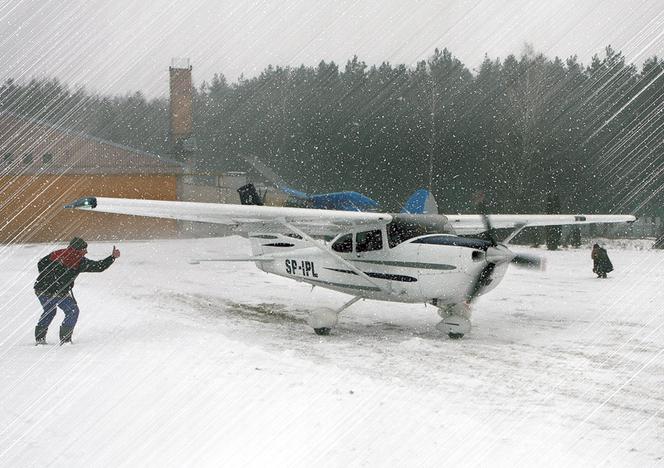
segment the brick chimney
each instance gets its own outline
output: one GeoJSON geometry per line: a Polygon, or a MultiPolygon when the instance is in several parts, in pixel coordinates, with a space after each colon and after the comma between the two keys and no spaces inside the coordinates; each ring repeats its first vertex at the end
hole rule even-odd
{"type": "Polygon", "coordinates": [[[192,80],[191,73],[192,69],[188,58],[180,59],[173,58],[169,68],[170,80],[170,143],[173,154],[187,157],[192,152],[196,149],[195,141],[193,137],[192,92],[192,80]]]}

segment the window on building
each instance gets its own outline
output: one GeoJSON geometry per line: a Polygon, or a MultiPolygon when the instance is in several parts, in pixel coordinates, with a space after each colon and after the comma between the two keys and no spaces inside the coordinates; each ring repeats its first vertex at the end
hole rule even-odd
{"type": "Polygon", "coordinates": [[[379,250],[383,248],[382,234],[382,230],[371,230],[373,231],[368,231],[357,233],[356,238],[356,252],[363,252],[379,250]]]}
{"type": "Polygon", "coordinates": [[[12,153],[5,153],[3,156],[3,161],[6,162],[11,162],[13,158],[13,157],[12,153]]]}
{"type": "Polygon", "coordinates": [[[24,164],[29,164],[33,162],[33,157],[32,153],[27,153],[29,154],[24,155],[23,160],[24,164]]]}
{"type": "Polygon", "coordinates": [[[46,164],[52,162],[53,157],[51,153],[47,153],[42,156],[42,162],[46,164]]]}

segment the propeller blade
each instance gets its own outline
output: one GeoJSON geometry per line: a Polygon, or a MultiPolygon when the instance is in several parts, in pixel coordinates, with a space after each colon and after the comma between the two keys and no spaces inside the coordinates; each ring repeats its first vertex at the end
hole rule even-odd
{"type": "Polygon", "coordinates": [[[481,214],[484,225],[486,229],[486,234],[488,238],[488,239],[494,247],[498,245],[498,242],[496,237],[492,226],[490,223],[488,215],[484,212],[481,213],[481,214]]]}
{"type": "MultiPolygon", "coordinates": [[[[491,282],[491,276],[495,268],[495,263],[488,262],[478,274],[472,284],[467,296],[467,302],[470,303],[478,296],[480,290],[491,282]]],[[[486,229],[486,235],[492,247],[496,247],[498,243],[493,231],[493,229],[487,214],[487,208],[484,202],[485,193],[481,192],[476,195],[477,197],[476,201],[478,210],[482,218],[483,223],[486,229]]]]}
{"type": "Polygon", "coordinates": [[[544,270],[545,266],[545,262],[544,258],[537,256],[533,255],[521,254],[515,254],[513,258],[511,259],[511,263],[518,267],[526,268],[531,269],[537,269],[544,270]]]}
{"type": "Polygon", "coordinates": [[[466,300],[469,303],[473,301],[478,295],[480,290],[485,286],[489,284],[491,280],[491,276],[495,268],[495,263],[487,263],[483,268],[478,274],[475,279],[468,292],[466,300]]]}
{"type": "Polygon", "coordinates": [[[498,242],[495,236],[493,228],[491,224],[487,213],[488,209],[484,202],[485,194],[482,192],[480,192],[475,195],[476,199],[475,201],[477,206],[477,209],[481,216],[484,225],[486,230],[486,235],[492,246],[496,246],[498,242]]]}

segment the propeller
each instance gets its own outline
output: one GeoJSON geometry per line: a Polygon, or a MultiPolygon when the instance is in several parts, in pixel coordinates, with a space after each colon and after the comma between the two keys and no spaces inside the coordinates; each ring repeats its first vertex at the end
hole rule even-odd
{"type": "Polygon", "coordinates": [[[544,261],[541,257],[533,255],[514,253],[505,246],[498,243],[494,229],[491,224],[487,213],[486,206],[483,202],[483,194],[477,204],[479,212],[486,230],[486,236],[490,244],[485,253],[486,264],[479,272],[475,278],[468,291],[466,300],[469,304],[476,299],[481,289],[491,283],[494,270],[499,263],[509,262],[518,267],[533,269],[543,269],[544,265],[544,261]]]}
{"type": "Polygon", "coordinates": [[[467,295],[466,302],[470,303],[479,295],[479,291],[490,283],[492,279],[491,276],[495,268],[496,264],[494,263],[487,263],[479,273],[476,277],[471,286],[469,290],[467,295]]]}

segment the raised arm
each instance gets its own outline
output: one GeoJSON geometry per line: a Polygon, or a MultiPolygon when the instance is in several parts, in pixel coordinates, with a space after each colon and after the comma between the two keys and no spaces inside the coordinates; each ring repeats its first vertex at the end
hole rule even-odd
{"type": "Polygon", "coordinates": [[[80,271],[83,272],[101,272],[107,269],[120,255],[120,252],[114,245],[111,255],[101,260],[97,261],[91,260],[84,257],[81,264],[80,271]]]}

